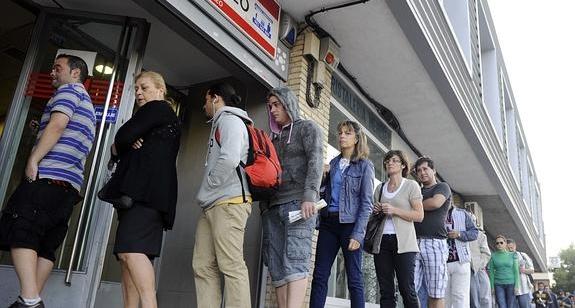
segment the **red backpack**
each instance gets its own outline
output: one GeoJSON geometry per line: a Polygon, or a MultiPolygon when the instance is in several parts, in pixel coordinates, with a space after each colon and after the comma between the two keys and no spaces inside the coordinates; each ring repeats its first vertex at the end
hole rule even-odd
{"type": "MultiPolygon", "coordinates": [[[[281,182],[281,175],[282,169],[274,146],[268,134],[262,130],[255,127],[250,123],[244,121],[249,135],[249,145],[247,159],[245,163],[241,161],[236,170],[242,186],[242,196],[245,203],[247,201],[244,186],[241,175],[240,167],[244,169],[246,176],[249,190],[253,201],[269,200],[277,191],[281,182]]],[[[219,131],[216,131],[216,142],[221,146],[219,138],[219,131]]]]}

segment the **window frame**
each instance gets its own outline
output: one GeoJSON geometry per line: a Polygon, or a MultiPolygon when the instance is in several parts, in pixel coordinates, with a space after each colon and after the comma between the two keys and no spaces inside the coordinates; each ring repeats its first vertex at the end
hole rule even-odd
{"type": "Polygon", "coordinates": [[[438,0],[439,6],[456,44],[458,50],[463,59],[468,73],[471,78],[473,75],[473,49],[471,37],[471,17],[469,13],[469,0],[456,0],[457,2],[461,2],[465,1],[466,6],[466,31],[466,46],[469,48],[465,49],[463,45],[462,47],[463,41],[462,43],[463,38],[458,35],[448,11],[448,10],[443,2],[447,0],[438,0]]]}

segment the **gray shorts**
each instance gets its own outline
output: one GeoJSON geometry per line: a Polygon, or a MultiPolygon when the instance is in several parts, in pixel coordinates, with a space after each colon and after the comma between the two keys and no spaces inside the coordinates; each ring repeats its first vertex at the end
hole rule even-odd
{"type": "Polygon", "coordinates": [[[308,277],[311,263],[312,245],[312,240],[313,234],[316,224],[317,215],[304,221],[303,219],[290,224],[288,218],[289,211],[299,210],[301,206],[301,201],[292,201],[271,208],[262,214],[263,234],[263,256],[264,262],[267,267],[272,279],[272,285],[277,288],[282,286],[290,282],[300,280],[308,277]]]}

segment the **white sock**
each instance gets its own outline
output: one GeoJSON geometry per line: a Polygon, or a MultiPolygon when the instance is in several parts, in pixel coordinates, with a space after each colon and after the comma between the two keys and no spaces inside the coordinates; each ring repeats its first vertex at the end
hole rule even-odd
{"type": "Polygon", "coordinates": [[[24,304],[29,305],[34,305],[40,302],[41,300],[41,298],[39,297],[32,299],[28,299],[21,296],[20,298],[21,298],[24,303],[24,304]]]}

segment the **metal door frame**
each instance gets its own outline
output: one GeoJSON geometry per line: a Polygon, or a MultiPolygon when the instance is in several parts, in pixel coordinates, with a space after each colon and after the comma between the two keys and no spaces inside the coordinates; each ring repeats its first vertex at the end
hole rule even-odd
{"type": "MultiPolygon", "coordinates": [[[[7,116],[3,136],[0,142],[0,174],[9,174],[12,170],[17,155],[17,151],[23,129],[26,125],[25,121],[30,105],[22,103],[26,98],[25,94],[29,77],[33,70],[40,52],[41,36],[50,18],[78,18],[102,23],[124,25],[123,33],[135,26],[137,30],[134,37],[122,38],[115,53],[115,63],[117,64],[122,53],[128,61],[124,81],[125,86],[123,90],[116,123],[108,124],[103,120],[99,123],[98,135],[94,143],[94,158],[87,179],[88,183],[84,195],[79,221],[84,223],[79,223],[76,232],[73,251],[67,271],[54,270],[52,274],[57,279],[64,278],[60,287],[67,288],[75,284],[68,292],[82,292],[82,301],[86,307],[93,307],[100,282],[113,213],[113,207],[104,204],[96,198],[96,192],[105,180],[105,166],[110,153],[106,150],[112,143],[114,134],[121,125],[130,118],[134,107],[134,93],[132,85],[135,74],[141,70],[150,24],[144,19],[64,9],[40,7],[25,59],[7,116]],[[78,261],[85,255],[84,268],[78,268],[78,261]],[[111,125],[105,133],[103,129],[104,125],[111,125]]],[[[111,95],[117,76],[115,64],[104,108],[105,116],[111,99],[111,95]]],[[[0,182],[0,205],[5,200],[9,177],[1,177],[0,182]]]]}

